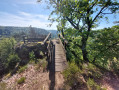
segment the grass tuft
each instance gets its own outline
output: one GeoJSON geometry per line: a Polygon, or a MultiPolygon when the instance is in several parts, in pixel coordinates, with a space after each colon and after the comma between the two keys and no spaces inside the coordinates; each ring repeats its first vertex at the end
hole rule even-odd
{"type": "Polygon", "coordinates": [[[20,84],[24,83],[26,78],[25,77],[21,77],[18,81],[17,79],[17,83],[20,84]]]}
{"type": "Polygon", "coordinates": [[[20,67],[20,70],[19,68],[18,73],[22,73],[23,72],[27,69],[27,64],[26,66],[20,67]]]}

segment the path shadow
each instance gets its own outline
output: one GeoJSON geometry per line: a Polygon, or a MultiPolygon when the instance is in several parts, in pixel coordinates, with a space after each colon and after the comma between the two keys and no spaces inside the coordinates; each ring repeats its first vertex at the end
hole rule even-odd
{"type": "Polygon", "coordinates": [[[49,77],[50,81],[51,81],[49,90],[55,90],[55,45],[53,45],[51,49],[51,57],[49,57],[48,63],[49,77]]]}

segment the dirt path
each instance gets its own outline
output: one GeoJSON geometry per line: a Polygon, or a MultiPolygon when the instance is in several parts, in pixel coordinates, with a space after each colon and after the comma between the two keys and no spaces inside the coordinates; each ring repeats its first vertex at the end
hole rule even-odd
{"type": "Polygon", "coordinates": [[[108,73],[104,73],[106,74],[98,81],[98,83],[99,81],[102,86],[103,87],[107,89],[108,90],[119,90],[119,77],[118,76],[113,74],[114,73],[109,72],[108,73]]]}
{"type": "Polygon", "coordinates": [[[10,77],[11,78],[7,78],[5,79],[4,77],[2,81],[6,83],[7,83],[7,88],[10,88],[12,90],[62,90],[63,86],[64,78],[63,80],[63,75],[59,72],[53,72],[47,71],[43,72],[42,70],[36,70],[34,66],[33,65],[29,65],[27,69],[23,72],[19,74],[20,73],[17,73],[10,77]],[[26,78],[24,83],[22,84],[17,84],[17,80],[21,78],[21,77],[25,77],[26,78]]]}
{"type": "Polygon", "coordinates": [[[56,72],[55,75],[56,80],[55,81],[55,90],[63,90],[64,83],[64,79],[62,74],[60,73],[62,72],[56,72]]]}
{"type": "Polygon", "coordinates": [[[29,69],[27,69],[22,73],[18,74],[18,73],[14,75],[7,79],[4,79],[3,82],[7,83],[7,88],[11,88],[13,90],[41,90],[46,89],[44,90],[49,90],[50,81],[49,78],[49,72],[44,72],[40,70],[40,71],[35,69],[35,67],[31,65],[27,68],[29,69]],[[24,83],[22,84],[17,84],[17,80],[21,78],[21,77],[25,77],[26,78],[24,83]]]}

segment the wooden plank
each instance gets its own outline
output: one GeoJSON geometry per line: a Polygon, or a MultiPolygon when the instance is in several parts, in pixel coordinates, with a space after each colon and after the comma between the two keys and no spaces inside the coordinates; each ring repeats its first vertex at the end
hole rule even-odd
{"type": "Polygon", "coordinates": [[[67,64],[66,55],[64,49],[62,45],[63,45],[60,41],[59,39],[55,40],[53,42],[55,46],[55,70],[56,72],[60,72],[64,70],[67,64]]]}

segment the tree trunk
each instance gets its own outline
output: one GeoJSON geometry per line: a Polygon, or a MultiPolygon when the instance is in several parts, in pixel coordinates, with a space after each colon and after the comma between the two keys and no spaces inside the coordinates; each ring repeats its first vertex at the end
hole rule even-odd
{"type": "Polygon", "coordinates": [[[64,32],[62,28],[61,32],[64,39],[64,32]]]}
{"type": "Polygon", "coordinates": [[[86,33],[85,32],[83,36],[82,34],[82,47],[81,50],[82,48],[83,59],[84,61],[89,62],[88,55],[88,53],[86,49],[87,42],[89,35],[89,34],[91,30],[91,23],[89,18],[90,8],[88,8],[87,11],[87,19],[86,17],[87,21],[87,23],[86,21],[88,28],[88,29],[86,33]]]}
{"type": "Polygon", "coordinates": [[[87,39],[89,38],[82,37],[82,47],[81,48],[83,56],[83,60],[87,62],[89,62],[88,56],[87,58],[88,53],[86,49],[87,39]]]}

